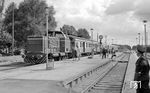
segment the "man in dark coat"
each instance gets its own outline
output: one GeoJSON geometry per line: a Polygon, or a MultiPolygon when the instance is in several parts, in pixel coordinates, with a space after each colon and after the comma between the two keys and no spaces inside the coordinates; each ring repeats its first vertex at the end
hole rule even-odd
{"type": "Polygon", "coordinates": [[[150,93],[149,88],[149,71],[150,67],[148,61],[144,55],[145,49],[141,46],[138,45],[137,48],[137,56],[139,57],[137,61],[136,62],[136,67],[135,72],[134,81],[140,81],[141,83],[141,88],[139,83],[138,82],[138,87],[136,91],[136,93],[150,93]]]}
{"type": "Polygon", "coordinates": [[[102,59],[105,58],[106,58],[106,50],[107,49],[103,48],[102,53],[102,59]]]}

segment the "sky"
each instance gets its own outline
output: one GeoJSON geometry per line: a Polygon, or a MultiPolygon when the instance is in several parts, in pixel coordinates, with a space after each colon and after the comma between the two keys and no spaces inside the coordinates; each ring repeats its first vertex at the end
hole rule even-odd
{"type": "MultiPolygon", "coordinates": [[[[150,10],[149,12],[150,6],[150,0],[46,0],[47,4],[50,6],[54,6],[54,8],[56,12],[55,16],[57,23],[57,30],[65,24],[74,26],[77,29],[82,28],[86,28],[89,32],[91,36],[91,32],[90,29],[93,28],[94,38],[94,40],[97,40],[97,33],[104,36],[103,41],[104,44],[106,40],[105,36],[106,38],[107,36],[107,44],[112,44],[112,42],[118,44],[124,44],[135,45],[139,42],[135,39],[138,38],[138,33],[141,33],[141,38],[140,42],[141,41],[143,36],[143,43],[144,41],[144,29],[143,20],[147,20],[147,36],[150,36],[150,10]]],[[[5,2],[5,6],[6,8],[9,4],[9,3],[13,1],[18,4],[24,0],[6,0],[5,2]]],[[[148,44],[150,44],[150,37],[148,37],[148,44]]]]}

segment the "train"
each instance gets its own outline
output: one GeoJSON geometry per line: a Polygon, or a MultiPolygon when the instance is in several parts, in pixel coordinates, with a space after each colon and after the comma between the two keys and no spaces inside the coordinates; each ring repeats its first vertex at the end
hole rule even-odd
{"type": "Polygon", "coordinates": [[[102,45],[97,41],[92,40],[90,39],[86,39],[84,38],[71,35],[67,35],[65,34],[61,31],[49,31],[48,34],[48,38],[45,36],[40,35],[36,35],[28,36],[27,39],[27,44],[25,48],[25,52],[26,51],[23,57],[25,63],[31,63],[35,64],[42,63],[46,62],[46,54],[48,51],[48,58],[57,61],[62,60],[64,58],[72,58],[72,51],[74,47],[75,49],[77,45],[80,49],[81,55],[91,55],[92,51],[95,53],[93,54],[100,53],[102,45]],[[48,49],[47,47],[48,45],[48,49]]]}

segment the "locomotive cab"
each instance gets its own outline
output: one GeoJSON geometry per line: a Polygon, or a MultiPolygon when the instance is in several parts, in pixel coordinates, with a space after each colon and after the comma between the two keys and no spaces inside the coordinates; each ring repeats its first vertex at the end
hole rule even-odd
{"type": "Polygon", "coordinates": [[[46,59],[46,54],[48,50],[49,57],[50,59],[59,60],[61,57],[61,59],[67,55],[70,51],[70,41],[63,32],[59,31],[49,31],[48,34],[49,38],[48,36],[48,43],[47,41],[47,37],[45,36],[38,36],[36,35],[32,36],[28,36],[27,41],[28,42],[26,46],[27,46],[26,48],[26,52],[24,60],[27,63],[44,63],[46,59]],[[46,48],[48,45],[48,49],[46,48]]]}
{"type": "Polygon", "coordinates": [[[61,31],[49,31],[49,35],[50,37],[54,37],[59,38],[59,45],[60,47],[59,48],[60,52],[59,50],[60,54],[59,52],[60,56],[66,55],[71,51],[70,46],[70,40],[68,36],[66,35],[61,31]]]}

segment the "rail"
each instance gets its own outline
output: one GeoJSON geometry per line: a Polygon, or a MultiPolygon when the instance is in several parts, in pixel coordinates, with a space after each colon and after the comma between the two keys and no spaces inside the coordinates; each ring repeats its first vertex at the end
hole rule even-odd
{"type": "Polygon", "coordinates": [[[101,79],[110,71],[111,71],[111,69],[117,65],[117,63],[113,65],[112,65],[105,69],[104,73],[103,71],[102,73],[97,79],[83,90],[82,89],[81,93],[85,93],[89,91],[91,90],[89,89],[92,89],[95,84],[101,79]]]}
{"type": "Polygon", "coordinates": [[[85,78],[86,78],[91,75],[95,72],[97,71],[102,67],[106,65],[111,62],[110,60],[106,62],[101,64],[98,66],[93,67],[88,70],[85,71],[85,72],[78,74],[78,75],[68,79],[62,82],[62,85],[67,88],[72,88],[73,86],[73,84],[77,84],[85,78]]]}

